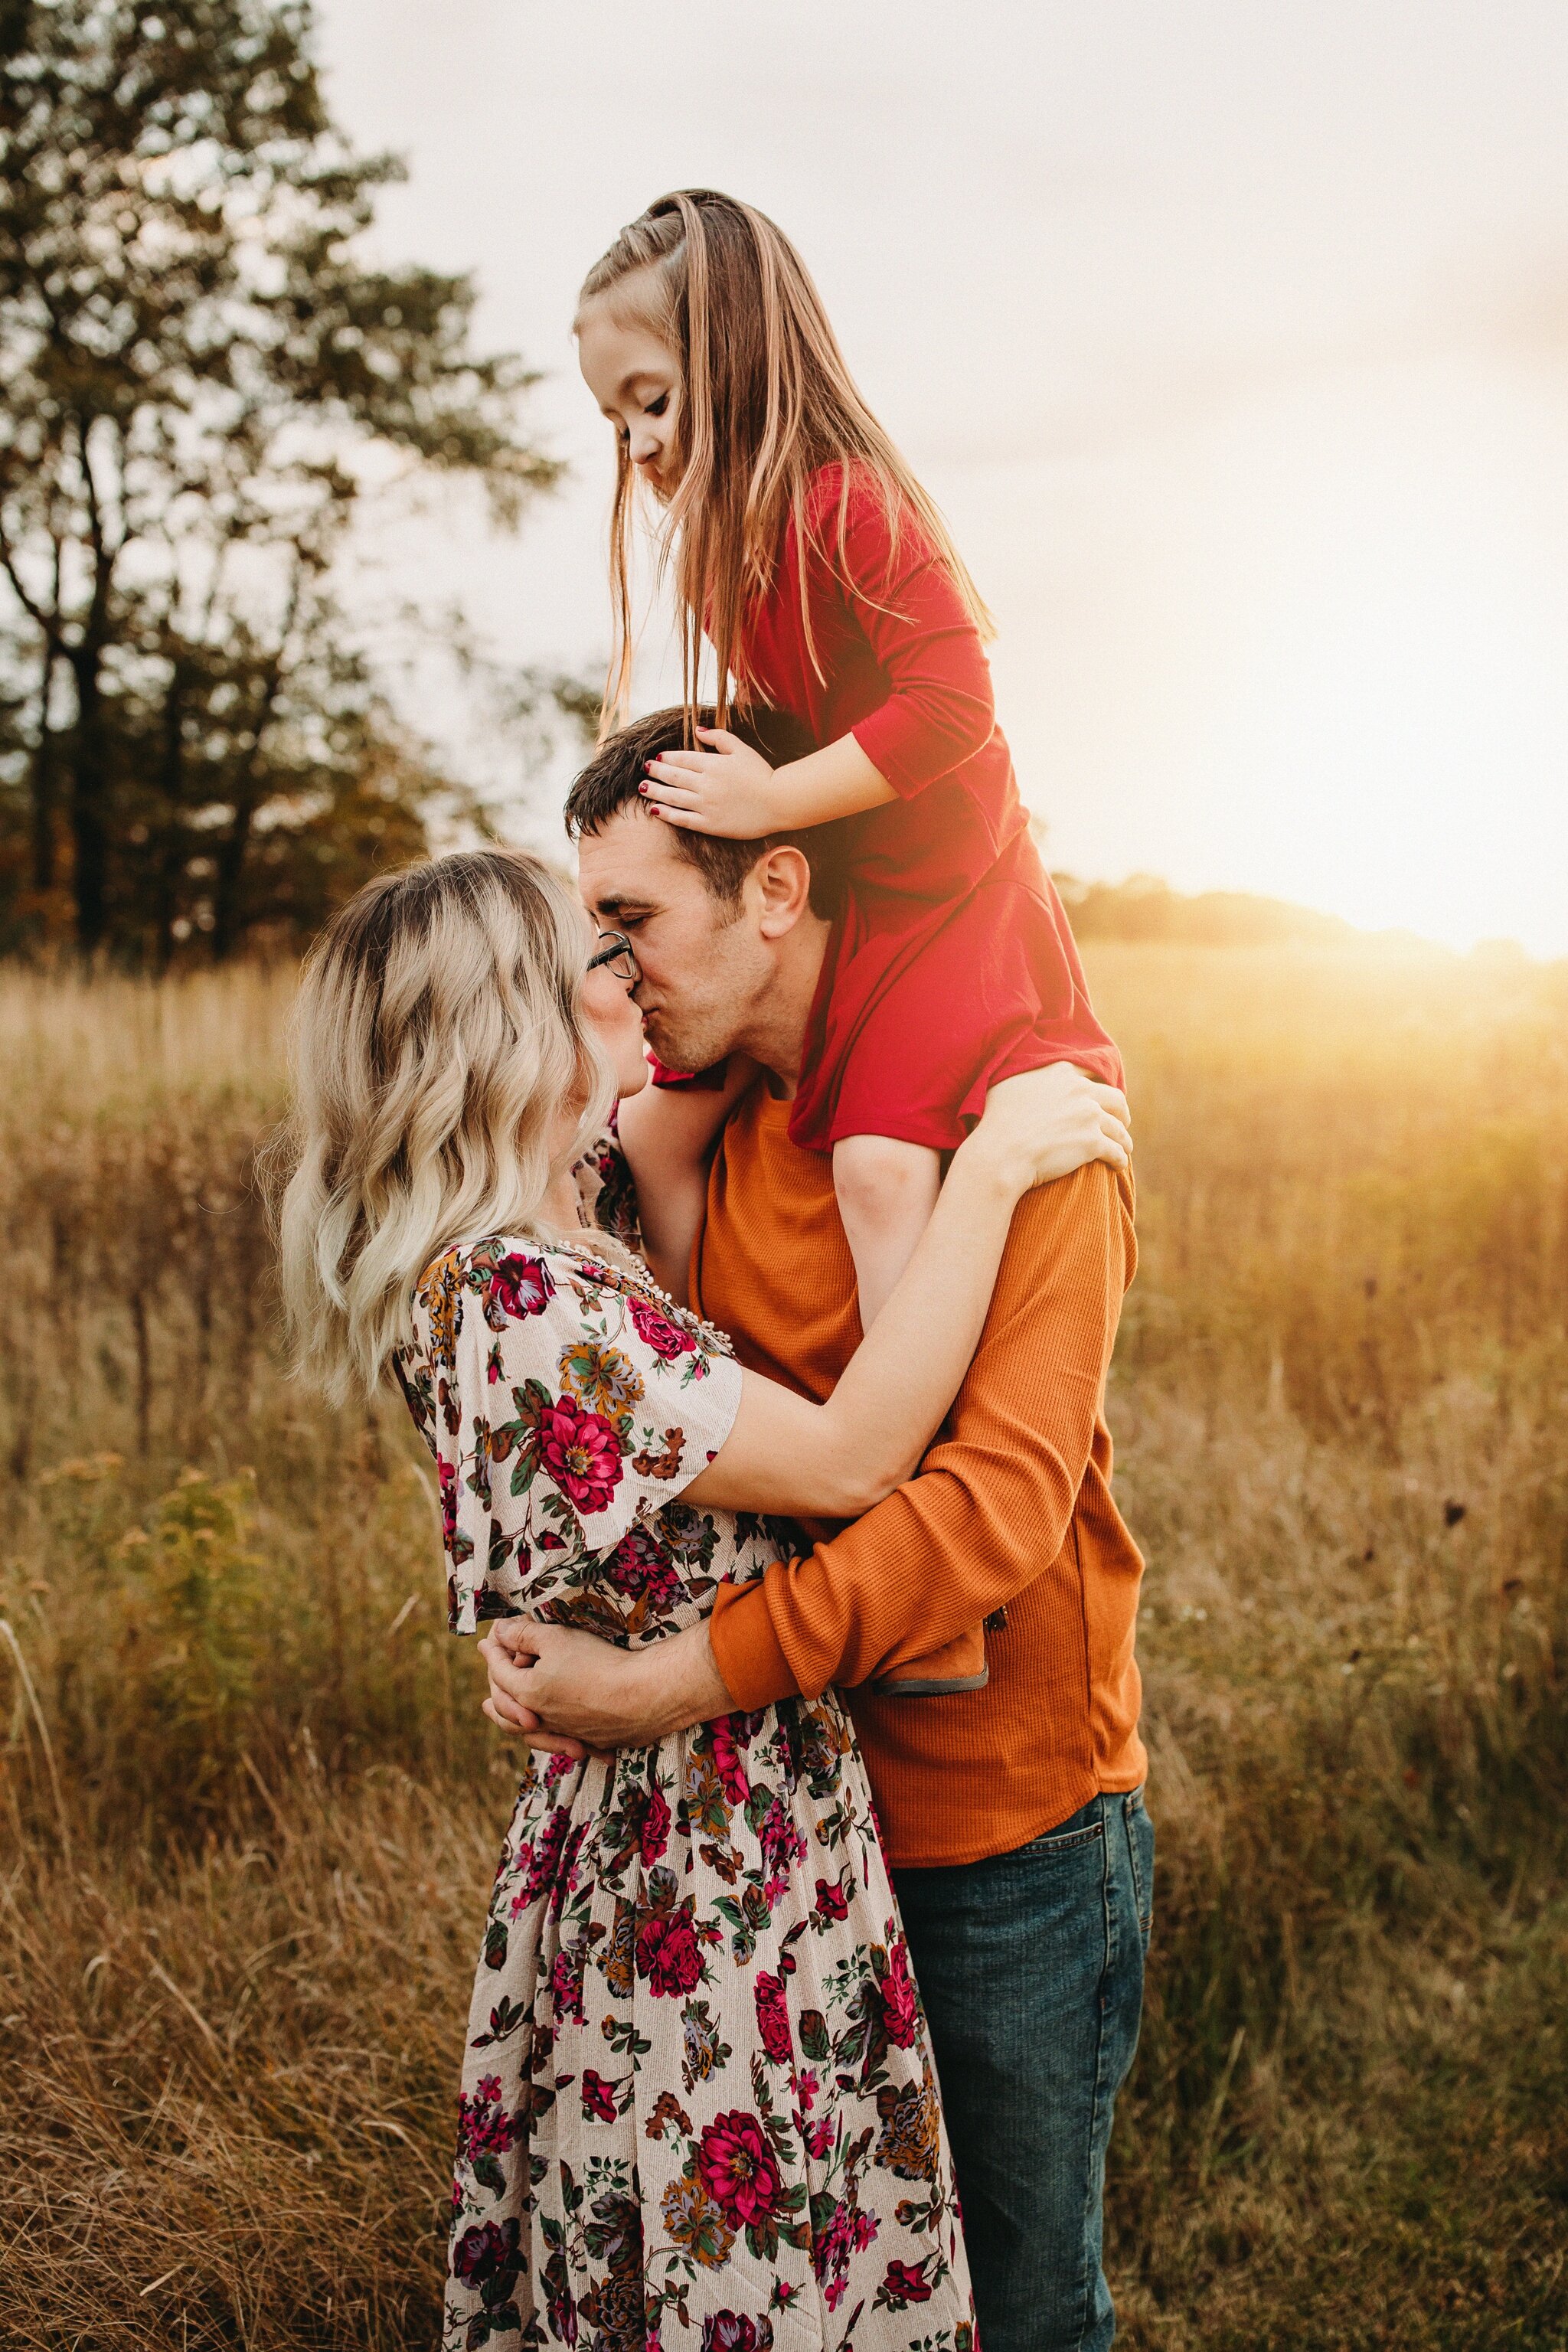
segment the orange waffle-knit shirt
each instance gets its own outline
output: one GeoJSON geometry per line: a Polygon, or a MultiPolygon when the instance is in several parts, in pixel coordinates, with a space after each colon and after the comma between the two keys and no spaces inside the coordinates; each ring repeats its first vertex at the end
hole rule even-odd
{"type": "MultiPolygon", "coordinates": [[[[719,1671],[742,1708],[841,1685],[855,1721],[894,1866],[959,1864],[1007,1852],[1052,1829],[1101,1791],[1128,1791],[1145,1778],[1134,1630],[1142,1561],[1112,1501],[1103,1391],[1123,1293],[1135,1265],[1131,1182],[1099,1164],[1027,1195],[1016,1213],[983,1337],[952,1412],[915,1479],[808,1556],[774,1564],[759,1584],[720,1587],[710,1629],[719,1671]],[[922,1658],[1000,1609],[1006,1623],[986,1631],[987,1686],[946,1697],[898,1697],[855,1686],[922,1658]]],[[[710,1171],[706,1225],[693,1259],[693,1297],[702,1314],[733,1335],[741,1361],[818,1400],[828,1394],[860,1338],[852,1257],[837,1212],[830,1160],[789,1141],[789,1108],[758,1082],[731,1114],[710,1171]]]]}

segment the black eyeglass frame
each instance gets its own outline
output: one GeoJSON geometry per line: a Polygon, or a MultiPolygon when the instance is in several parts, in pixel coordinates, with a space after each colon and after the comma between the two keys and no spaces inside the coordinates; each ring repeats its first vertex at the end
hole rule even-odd
{"type": "Polygon", "coordinates": [[[613,944],[604,947],[588,960],[585,970],[591,971],[601,967],[611,966],[623,956],[630,961],[630,972],[619,971],[612,975],[634,986],[640,976],[634,945],[624,933],[601,930],[597,937],[613,944]]]}

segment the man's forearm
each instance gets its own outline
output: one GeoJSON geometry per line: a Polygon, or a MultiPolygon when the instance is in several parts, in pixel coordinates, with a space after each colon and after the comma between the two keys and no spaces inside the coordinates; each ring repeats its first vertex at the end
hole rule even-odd
{"type": "Polygon", "coordinates": [[[716,1664],[706,1620],[667,1640],[624,1651],[593,1635],[521,1618],[498,1622],[482,1642],[497,1718],[527,1736],[535,1730],[575,1740],[595,1752],[655,1745],[659,1739],[732,1711],[735,1704],[716,1664]]]}
{"type": "Polygon", "coordinates": [[[656,1705],[668,1710],[663,1734],[679,1732],[734,1711],[734,1701],[719,1669],[711,1643],[710,1622],[706,1619],[670,1641],[648,1645],[638,1654],[656,1705]]]}
{"type": "Polygon", "coordinates": [[[853,1686],[928,1654],[1013,1599],[1049,1566],[1063,1544],[1097,1441],[1100,1403],[1127,1270],[1129,1236],[1110,1171],[1095,1167],[1030,1195],[1018,1212],[1011,1242],[980,1349],[957,1404],[952,1433],[932,1449],[917,1477],[810,1556],[770,1567],[761,1584],[721,1593],[711,1636],[716,1664],[739,1706],[753,1708],[795,1691],[813,1696],[832,1683],[853,1686]]]}
{"type": "Polygon", "coordinates": [[[1014,1600],[1056,1557],[1070,1518],[1082,1472],[1059,1457],[1033,1477],[1018,1476],[1015,1507],[977,1510],[964,1473],[946,1474],[930,1465],[847,1530],[804,1556],[772,1565],[760,1583],[735,1593],[713,1624],[714,1658],[738,1706],[750,1710],[797,1693],[813,1698],[831,1684],[854,1687],[926,1657],[1014,1600]]]}

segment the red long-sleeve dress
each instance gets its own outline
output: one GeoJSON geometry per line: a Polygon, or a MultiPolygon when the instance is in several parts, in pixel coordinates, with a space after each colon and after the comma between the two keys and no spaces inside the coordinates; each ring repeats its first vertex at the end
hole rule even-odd
{"type": "Polygon", "coordinates": [[[875,487],[853,483],[841,534],[838,529],[839,471],[830,467],[814,483],[806,533],[837,561],[807,548],[807,585],[816,664],[805,638],[800,596],[801,541],[792,525],[771,587],[748,614],[742,661],[753,698],[793,713],[823,746],[851,733],[899,798],[847,821],[841,831],[847,888],[810,1018],[790,1132],[798,1144],[825,1151],[844,1136],[872,1133],[951,1150],[982,1112],[986,1087],[1004,1076],[1066,1059],[1121,1086],[1121,1058],[1095,1016],[1066,912],[1033,845],[1005,738],[994,719],[989,662],[952,575],[910,517],[893,534],[875,487]]]}

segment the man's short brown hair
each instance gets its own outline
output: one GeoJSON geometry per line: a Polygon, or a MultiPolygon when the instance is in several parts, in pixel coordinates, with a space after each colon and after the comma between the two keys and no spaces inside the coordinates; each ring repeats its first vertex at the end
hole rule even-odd
{"type": "MultiPolygon", "coordinates": [[[[663,751],[689,745],[684,712],[676,706],[628,723],[601,744],[570,787],[564,808],[565,827],[573,842],[597,832],[624,809],[640,803],[647,762],[663,751]]],[[[738,906],[744,879],[767,849],[784,842],[800,848],[811,869],[811,903],[815,912],[829,918],[837,909],[840,887],[837,824],[784,832],[752,840],[731,839],[674,825],[668,828],[679,854],[700,870],[711,894],[724,905],[738,906]]],[[[759,707],[742,716],[731,712],[728,730],[763,755],[775,768],[805,756],[816,747],[808,730],[790,714],[759,707]]],[[[696,722],[708,727],[714,721],[711,709],[699,709],[696,722]]]]}

